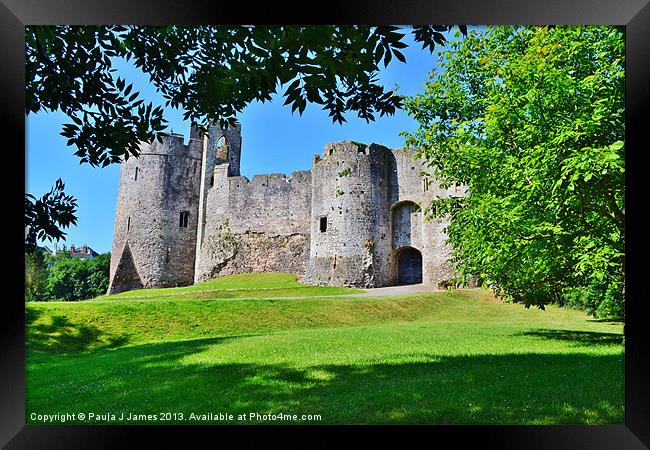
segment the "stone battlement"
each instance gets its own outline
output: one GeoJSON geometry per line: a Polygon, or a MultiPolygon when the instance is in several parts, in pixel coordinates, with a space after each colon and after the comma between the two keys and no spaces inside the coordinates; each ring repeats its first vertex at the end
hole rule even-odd
{"type": "Polygon", "coordinates": [[[149,154],[170,155],[184,157],[201,158],[202,140],[198,139],[190,138],[187,144],[185,144],[185,138],[182,134],[172,133],[174,134],[162,133],[160,137],[161,141],[155,140],[148,144],[144,142],[141,146],[141,153],[149,154]]]}

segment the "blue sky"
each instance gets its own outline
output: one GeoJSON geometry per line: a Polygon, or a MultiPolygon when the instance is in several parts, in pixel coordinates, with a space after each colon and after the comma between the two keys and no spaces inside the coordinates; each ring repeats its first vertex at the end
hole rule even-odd
{"type": "MultiPolygon", "coordinates": [[[[415,131],[417,123],[400,110],[393,116],[380,118],[368,124],[350,114],[346,115],[348,122],[342,125],[333,124],[327,113],[318,106],[309,104],[302,116],[291,112],[290,106],[283,106],[282,89],[272,102],[250,104],[239,117],[242,127],[241,174],[250,178],[255,174],[272,173],[290,173],[296,170],[310,170],[312,155],[321,153],[326,143],[337,141],[350,140],[367,143],[375,142],[393,148],[402,147],[404,142],[401,131],[415,131]]],[[[119,164],[97,169],[81,163],[73,154],[76,148],[66,146],[66,139],[59,135],[62,124],[69,121],[63,113],[48,113],[30,114],[26,120],[26,191],[39,197],[51,189],[58,177],[64,181],[66,193],[73,195],[78,202],[77,225],[66,229],[66,239],[58,244],[89,245],[100,253],[111,251],[119,176],[119,164]]],[[[408,61],[404,64],[394,59],[379,75],[380,82],[389,90],[397,84],[402,95],[411,95],[421,92],[430,72],[436,65],[436,55],[421,49],[421,44],[413,44],[412,34],[408,33],[404,41],[410,45],[403,51],[408,61]]],[[[128,63],[116,60],[119,75],[131,82],[147,101],[153,101],[164,106],[162,98],[148,82],[148,77],[128,63]]],[[[182,120],[182,111],[165,107],[165,114],[170,130],[189,136],[189,123],[182,120]]]]}

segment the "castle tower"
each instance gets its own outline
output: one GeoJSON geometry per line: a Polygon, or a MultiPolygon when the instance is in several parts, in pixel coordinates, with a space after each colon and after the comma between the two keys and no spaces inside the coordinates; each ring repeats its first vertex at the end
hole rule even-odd
{"type": "Polygon", "coordinates": [[[198,217],[199,217],[194,260],[195,264],[194,273],[197,274],[203,240],[205,233],[207,202],[208,193],[215,184],[224,185],[228,177],[240,176],[240,166],[242,139],[241,134],[241,125],[238,121],[235,124],[224,129],[216,124],[210,127],[207,134],[201,133],[194,127],[190,135],[202,139],[202,150],[201,155],[202,167],[200,179],[200,185],[198,217]]]}
{"type": "Polygon", "coordinates": [[[313,169],[310,260],[304,281],[313,284],[348,285],[364,287],[375,287],[387,285],[392,281],[390,219],[391,152],[388,148],[374,144],[367,146],[347,141],[326,145],[322,158],[314,157],[313,169]]]}
{"type": "Polygon", "coordinates": [[[162,135],[162,142],[141,143],[139,158],[132,157],[121,164],[117,208],[115,221],[108,294],[112,294],[131,289],[187,285],[193,282],[199,203],[201,164],[203,142],[193,129],[188,145],[184,144],[182,134],[162,135]]]}
{"type": "Polygon", "coordinates": [[[241,124],[235,121],[235,124],[223,129],[217,125],[211,126],[205,136],[197,129],[193,127],[190,135],[200,139],[205,138],[205,145],[204,164],[207,176],[211,175],[216,166],[228,165],[227,176],[240,176],[240,164],[242,140],[241,135],[241,124]]]}

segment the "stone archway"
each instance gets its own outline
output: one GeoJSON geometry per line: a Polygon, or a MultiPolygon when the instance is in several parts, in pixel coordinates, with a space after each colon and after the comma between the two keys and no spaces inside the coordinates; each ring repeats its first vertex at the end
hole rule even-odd
{"type": "Polygon", "coordinates": [[[409,200],[405,200],[394,205],[391,209],[391,221],[393,248],[398,249],[405,247],[420,247],[422,244],[422,212],[420,206],[416,203],[409,200]]]}
{"type": "Polygon", "coordinates": [[[405,247],[396,253],[397,281],[397,285],[422,284],[422,255],[420,251],[412,247],[405,247]]]}
{"type": "Polygon", "coordinates": [[[217,164],[229,163],[229,159],[230,145],[225,135],[222,135],[217,141],[214,148],[216,155],[217,164]]]}

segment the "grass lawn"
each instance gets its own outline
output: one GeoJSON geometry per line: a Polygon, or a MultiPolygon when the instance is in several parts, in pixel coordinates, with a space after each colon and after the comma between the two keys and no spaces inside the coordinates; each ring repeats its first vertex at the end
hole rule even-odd
{"type": "Polygon", "coordinates": [[[207,299],[230,298],[271,298],[336,295],[365,292],[359,289],[327,286],[307,286],[299,283],[295,274],[287,273],[247,273],[220,277],[209,281],[186,287],[159,289],[147,289],[133,290],[110,296],[100,296],[95,301],[123,299],[132,300],[136,299],[145,300],[165,298],[172,299],[207,299]]]}
{"type": "MultiPolygon", "coordinates": [[[[321,421],[297,421],[309,423],[550,424],[554,423],[619,424],[624,422],[624,353],[621,323],[596,320],[579,311],[552,307],[542,311],[495,300],[487,290],[466,290],[413,294],[397,297],[274,299],[229,300],[222,297],[204,298],[205,289],[196,289],[196,299],[184,293],[197,287],[123,294],[90,301],[33,303],[27,304],[27,423],[43,423],[31,418],[31,414],[79,413],[116,414],[114,419],[80,423],[165,423],[159,421],[127,421],[129,414],[183,413],[183,423],[221,423],[213,421],[187,420],[191,414],[232,413],[237,420],[238,414],[320,414],[321,421]],[[142,302],[142,294],[155,296],[142,302]]],[[[284,273],[264,281],[235,278],[232,284],[217,280],[207,290],[242,289],[247,290],[302,289],[279,282],[288,278],[284,273]]],[[[268,420],[240,422],[274,423],[268,420]]]]}

